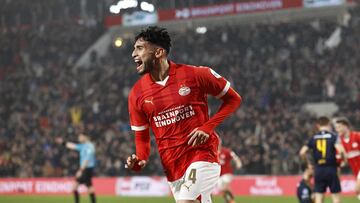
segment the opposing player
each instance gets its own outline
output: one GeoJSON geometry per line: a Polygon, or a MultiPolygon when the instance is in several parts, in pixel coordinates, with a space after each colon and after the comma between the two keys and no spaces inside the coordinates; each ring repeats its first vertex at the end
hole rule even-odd
{"type": "Polygon", "coordinates": [[[221,144],[221,140],[220,139],[219,152],[219,162],[221,166],[221,169],[220,178],[218,182],[218,187],[222,193],[226,203],[235,203],[234,197],[230,189],[230,185],[233,178],[233,174],[232,161],[236,162],[235,163],[236,169],[240,169],[242,167],[242,163],[239,157],[230,149],[222,146],[221,144]]]}
{"type": "Polygon", "coordinates": [[[76,174],[76,178],[73,185],[73,192],[75,203],[79,203],[79,197],[78,188],[80,184],[84,184],[87,186],[89,195],[92,203],[96,203],[95,191],[92,184],[93,171],[96,163],[95,152],[95,146],[90,140],[89,136],[84,134],[79,134],[78,138],[79,144],[74,143],[65,141],[61,138],[56,138],[56,142],[66,147],[66,148],[78,151],[80,155],[80,167],[76,174]]]}
{"type": "Polygon", "coordinates": [[[331,124],[329,118],[325,117],[319,117],[316,123],[316,126],[319,132],[314,135],[309,141],[308,144],[303,146],[300,151],[300,155],[307,165],[310,165],[306,155],[309,149],[311,149],[315,164],[314,178],[315,180],[315,186],[314,190],[315,194],[315,203],[322,203],[324,200],[324,194],[329,187],[332,194],[333,203],[340,203],[340,198],[339,194],[341,190],[340,182],[337,171],[336,150],[339,152],[342,157],[344,157],[344,150],[341,145],[337,135],[331,132],[331,124]]]}
{"type": "Polygon", "coordinates": [[[297,187],[297,197],[299,201],[299,203],[313,203],[314,201],[314,196],[312,192],[313,191],[313,187],[311,183],[311,180],[313,176],[314,170],[311,164],[310,166],[306,166],[302,168],[304,172],[303,171],[303,176],[300,182],[297,187]]]}
{"type": "Polygon", "coordinates": [[[151,128],[155,137],[163,167],[174,197],[177,203],[194,203],[198,198],[201,202],[212,203],[210,195],[218,180],[220,173],[220,167],[218,163],[217,150],[219,142],[217,137],[214,133],[214,128],[233,112],[237,109],[241,102],[241,97],[230,87],[230,83],[209,67],[197,67],[189,65],[177,64],[167,59],[171,45],[171,39],[166,29],[157,27],[149,27],[138,34],[135,39],[134,49],[132,56],[137,65],[136,70],[138,74],[142,76],[135,84],[130,92],[128,100],[131,127],[135,132],[136,153],[127,158],[127,166],[133,170],[139,170],[146,165],[150,151],[150,141],[149,128],[151,128]],[[207,96],[209,94],[224,101],[216,114],[209,118],[207,96]]]}
{"type": "Polygon", "coordinates": [[[347,161],[355,176],[357,181],[356,182],[356,186],[355,190],[359,200],[360,198],[360,145],[360,132],[353,131],[352,132],[350,123],[347,118],[341,117],[343,118],[339,118],[335,119],[335,129],[339,135],[346,154],[347,161]]]}

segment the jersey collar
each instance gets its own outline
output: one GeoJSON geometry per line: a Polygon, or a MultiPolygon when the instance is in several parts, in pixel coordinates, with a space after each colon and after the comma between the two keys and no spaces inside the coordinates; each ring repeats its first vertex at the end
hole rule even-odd
{"type": "Polygon", "coordinates": [[[173,62],[169,60],[168,59],[169,67],[169,75],[174,75],[176,72],[177,64],[176,64],[173,62]]]}
{"type": "MultiPolygon", "coordinates": [[[[169,60],[168,59],[169,69],[169,73],[167,79],[170,75],[171,76],[176,74],[176,69],[178,65],[173,62],[169,60]]],[[[150,73],[147,73],[146,76],[146,80],[151,83],[156,83],[156,81],[154,81],[151,77],[150,73]]]]}

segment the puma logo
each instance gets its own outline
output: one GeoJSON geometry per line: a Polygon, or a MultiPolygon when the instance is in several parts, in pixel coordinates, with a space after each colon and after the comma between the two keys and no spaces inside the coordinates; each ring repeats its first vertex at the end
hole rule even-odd
{"type": "Polygon", "coordinates": [[[147,103],[154,105],[152,96],[150,99],[145,99],[144,101],[145,105],[147,103]]]}
{"type": "Polygon", "coordinates": [[[181,186],[183,186],[189,191],[190,191],[190,187],[193,185],[191,184],[188,186],[184,184],[181,186]]]}

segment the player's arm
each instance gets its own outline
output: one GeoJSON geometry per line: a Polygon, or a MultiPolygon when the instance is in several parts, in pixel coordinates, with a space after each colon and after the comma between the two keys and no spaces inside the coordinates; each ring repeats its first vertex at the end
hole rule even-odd
{"type": "Polygon", "coordinates": [[[300,157],[307,166],[310,165],[309,161],[307,157],[307,152],[309,151],[309,147],[305,145],[300,149],[299,155],[300,157]]]}
{"type": "Polygon", "coordinates": [[[345,150],[343,146],[340,142],[339,139],[335,144],[334,146],[339,154],[340,155],[340,159],[344,161],[342,162],[341,163],[340,167],[344,167],[346,165],[347,161],[346,154],[345,150]]]}
{"type": "Polygon", "coordinates": [[[79,170],[82,171],[84,171],[88,166],[92,158],[93,160],[95,153],[94,149],[95,151],[95,149],[91,147],[91,148],[87,146],[87,148],[85,148],[85,153],[83,159],[84,160],[82,164],[81,165],[79,170]]]}
{"type": "Polygon", "coordinates": [[[89,162],[89,161],[87,158],[82,164],[79,169],[76,173],[76,177],[79,178],[82,174],[83,172],[86,168],[89,162]]]}
{"type": "Polygon", "coordinates": [[[194,129],[189,135],[190,138],[188,144],[195,146],[199,144],[205,143],[209,137],[209,134],[211,134],[217,126],[234,112],[240,105],[242,101],[241,97],[234,89],[230,87],[230,83],[210,68],[198,68],[197,77],[197,81],[200,88],[205,94],[210,94],[223,101],[219,109],[208,121],[198,128],[194,129]]]}
{"type": "Polygon", "coordinates": [[[142,131],[135,131],[135,138],[136,154],[133,154],[127,158],[127,167],[135,171],[139,171],[143,168],[144,168],[147,163],[150,153],[150,136],[149,129],[146,129],[142,131]]]}
{"type": "Polygon", "coordinates": [[[315,203],[315,195],[316,194],[312,193],[310,199],[311,197],[311,203],[315,203]]]}
{"type": "Polygon", "coordinates": [[[236,165],[236,168],[239,169],[242,167],[242,162],[240,158],[239,159],[239,155],[238,157],[235,152],[233,152],[232,150],[230,154],[236,165]]]}
{"type": "Polygon", "coordinates": [[[133,154],[127,158],[127,168],[132,169],[130,170],[138,171],[145,167],[150,154],[150,147],[151,149],[150,141],[150,137],[149,126],[148,121],[145,114],[138,106],[134,97],[131,92],[128,99],[130,118],[131,127],[135,132],[135,140],[136,154],[133,154]]]}
{"type": "Polygon", "coordinates": [[[83,171],[87,168],[89,161],[87,158],[83,163],[80,168],[81,171],[83,171]]]}
{"type": "Polygon", "coordinates": [[[63,139],[64,138],[59,137],[55,139],[56,143],[61,144],[67,148],[72,150],[76,150],[77,148],[77,144],[72,142],[68,142],[63,139]]]}

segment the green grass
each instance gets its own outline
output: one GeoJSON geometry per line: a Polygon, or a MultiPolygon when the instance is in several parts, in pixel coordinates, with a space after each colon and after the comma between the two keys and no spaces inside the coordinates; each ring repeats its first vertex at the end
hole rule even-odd
{"type": "MultiPolygon", "coordinates": [[[[0,196],[0,203],[72,203],[74,199],[70,196],[0,196]]],[[[173,198],[169,197],[122,197],[106,196],[98,197],[98,203],[165,203],[174,202],[173,198]]],[[[293,197],[236,197],[237,203],[297,203],[297,200],[293,197]]],[[[342,203],[358,203],[358,200],[354,197],[343,197],[342,203]]],[[[213,200],[214,203],[224,203],[221,197],[215,197],[213,200]]],[[[83,196],[80,203],[86,203],[90,202],[87,196],[83,196]]],[[[330,203],[330,198],[328,197],[325,202],[330,203]]]]}

